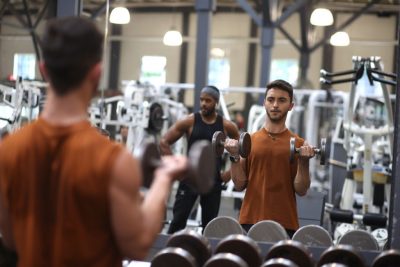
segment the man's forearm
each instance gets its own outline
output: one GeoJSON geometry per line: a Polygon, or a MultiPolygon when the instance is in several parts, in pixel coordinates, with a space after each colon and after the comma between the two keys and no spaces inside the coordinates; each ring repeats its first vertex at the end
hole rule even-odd
{"type": "Polygon", "coordinates": [[[301,196],[305,195],[310,186],[309,164],[309,159],[302,160],[300,159],[298,164],[297,173],[297,174],[294,181],[294,186],[296,193],[300,195],[301,196]]]}
{"type": "Polygon", "coordinates": [[[240,191],[244,190],[247,186],[247,182],[248,180],[244,171],[241,165],[240,160],[239,162],[231,164],[231,178],[235,186],[235,189],[239,191],[240,191]]]}

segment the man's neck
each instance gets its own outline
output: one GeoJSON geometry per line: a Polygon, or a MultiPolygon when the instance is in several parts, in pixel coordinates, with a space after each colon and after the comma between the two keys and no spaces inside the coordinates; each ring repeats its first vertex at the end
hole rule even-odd
{"type": "Polygon", "coordinates": [[[203,121],[207,123],[213,123],[215,122],[217,117],[217,113],[215,112],[214,112],[208,116],[204,116],[200,111],[200,115],[201,115],[203,121]]]}
{"type": "Polygon", "coordinates": [[[267,131],[268,132],[274,134],[278,134],[283,132],[287,129],[285,124],[284,121],[282,122],[277,123],[273,122],[267,120],[264,126],[264,127],[267,131]]]}
{"type": "Polygon", "coordinates": [[[57,96],[50,90],[47,96],[46,102],[41,117],[47,121],[53,124],[60,125],[68,125],[87,120],[88,116],[87,108],[89,103],[81,98],[78,92],[71,93],[65,96],[57,96]]]}

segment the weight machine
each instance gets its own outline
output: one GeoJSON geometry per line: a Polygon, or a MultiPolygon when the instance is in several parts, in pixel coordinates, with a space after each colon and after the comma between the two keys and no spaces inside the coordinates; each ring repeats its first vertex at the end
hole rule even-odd
{"type": "MultiPolygon", "coordinates": [[[[391,98],[386,85],[396,86],[395,81],[385,79],[385,77],[395,79],[396,75],[382,72],[380,57],[363,58],[359,57],[353,57],[353,70],[331,73],[321,69],[321,82],[327,84],[345,83],[350,82],[352,83],[347,106],[343,119],[338,121],[335,136],[342,141],[346,156],[346,163],[343,164],[347,172],[343,185],[340,198],[334,200],[335,204],[329,212],[332,220],[338,222],[352,223],[356,222],[359,227],[368,227],[379,221],[378,227],[385,227],[387,219],[385,212],[385,198],[388,207],[390,196],[390,186],[393,144],[393,134],[394,130],[391,98]],[[335,80],[332,78],[351,74],[351,77],[343,78],[335,80]],[[360,207],[356,200],[358,195],[361,202],[360,207]],[[363,194],[357,194],[360,190],[363,194]],[[372,220],[364,220],[368,217],[372,220]]],[[[339,232],[349,226],[337,229],[339,232]]],[[[331,176],[332,184],[336,178],[331,176]]]]}

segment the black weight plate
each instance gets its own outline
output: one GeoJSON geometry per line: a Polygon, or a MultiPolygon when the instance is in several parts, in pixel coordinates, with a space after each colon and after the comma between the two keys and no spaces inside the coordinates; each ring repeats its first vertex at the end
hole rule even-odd
{"type": "Polygon", "coordinates": [[[311,253],[308,250],[305,245],[297,241],[289,240],[283,240],[272,246],[267,254],[266,259],[267,260],[274,258],[284,258],[290,260],[296,264],[300,267],[305,267],[314,266],[314,262],[313,262],[311,253]]]}
{"type": "Polygon", "coordinates": [[[189,252],[193,256],[197,263],[197,266],[202,266],[210,258],[212,253],[211,246],[207,239],[205,237],[193,230],[184,229],[175,233],[171,236],[167,242],[166,247],[178,247],[183,249],[189,252]]]}
{"type": "Polygon", "coordinates": [[[365,265],[362,259],[355,249],[351,246],[347,245],[339,245],[335,246],[330,247],[322,253],[318,262],[317,266],[321,266],[325,264],[332,263],[340,263],[348,266],[355,267],[364,267],[365,265]]]}
{"type": "Polygon", "coordinates": [[[144,143],[139,149],[136,155],[140,160],[141,164],[142,173],[143,181],[143,186],[148,188],[150,187],[153,180],[154,172],[154,171],[161,162],[161,158],[160,153],[156,144],[154,143],[144,143]]]}
{"type": "Polygon", "coordinates": [[[251,150],[251,139],[250,134],[246,132],[247,133],[243,133],[240,135],[239,144],[239,153],[243,158],[247,158],[251,150]]]}
{"type": "Polygon", "coordinates": [[[156,132],[160,132],[162,129],[164,121],[164,113],[162,107],[159,103],[152,103],[150,107],[149,116],[148,130],[156,132]]]}
{"type": "Polygon", "coordinates": [[[224,133],[220,131],[218,131],[214,133],[212,139],[212,147],[215,155],[220,156],[223,154],[224,150],[224,144],[226,137],[224,133]]]}
{"type": "Polygon", "coordinates": [[[211,190],[214,185],[214,179],[216,162],[216,158],[209,141],[205,140],[201,140],[196,142],[192,145],[188,155],[189,167],[188,177],[185,180],[185,184],[186,183],[190,186],[196,191],[201,194],[207,193],[211,190]]]}
{"type": "Polygon", "coordinates": [[[236,255],[243,259],[249,266],[260,266],[262,263],[261,252],[256,242],[249,237],[244,235],[238,234],[233,234],[235,235],[230,235],[220,241],[215,250],[216,253],[231,253],[236,255]]]}

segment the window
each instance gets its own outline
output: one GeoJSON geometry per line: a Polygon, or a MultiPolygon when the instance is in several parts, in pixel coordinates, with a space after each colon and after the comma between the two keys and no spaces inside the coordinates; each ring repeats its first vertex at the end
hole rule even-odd
{"type": "Polygon", "coordinates": [[[298,78],[298,73],[299,71],[298,64],[297,60],[293,59],[274,59],[276,60],[272,60],[271,69],[270,80],[272,81],[278,79],[283,79],[287,81],[291,84],[295,84],[298,78]]]}
{"type": "Polygon", "coordinates": [[[16,80],[19,76],[23,79],[35,80],[35,72],[36,58],[34,54],[15,54],[14,57],[13,76],[16,80]]]}
{"type": "Polygon", "coordinates": [[[210,53],[211,55],[209,65],[208,84],[216,86],[218,88],[225,88],[229,87],[230,75],[230,64],[229,60],[226,56],[225,50],[216,47],[211,49],[210,53]]]}
{"type": "Polygon", "coordinates": [[[160,56],[143,56],[142,58],[141,69],[140,82],[143,83],[147,83],[151,84],[155,86],[158,86],[165,83],[166,79],[166,73],[165,69],[167,61],[166,57],[160,56]]]}

